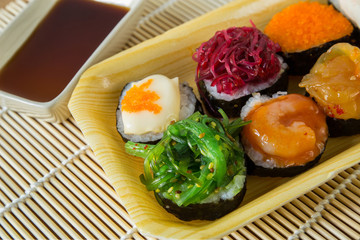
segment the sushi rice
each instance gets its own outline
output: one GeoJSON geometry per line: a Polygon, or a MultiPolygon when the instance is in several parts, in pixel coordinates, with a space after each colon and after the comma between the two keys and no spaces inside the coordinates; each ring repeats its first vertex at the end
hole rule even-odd
{"type": "Polygon", "coordinates": [[[269,79],[265,82],[260,83],[256,82],[250,82],[245,85],[241,88],[234,94],[232,95],[221,92],[222,93],[218,93],[217,88],[216,86],[211,86],[212,82],[213,81],[204,81],[205,86],[210,95],[212,95],[214,98],[226,101],[231,101],[251,94],[257,92],[261,91],[275,84],[280,78],[284,72],[288,67],[288,65],[286,64],[281,56],[277,55],[277,57],[279,60],[281,67],[279,72],[276,76],[271,79],[269,79]]]}
{"type": "Polygon", "coordinates": [[[248,99],[248,100],[241,110],[241,115],[239,116],[243,119],[245,119],[245,118],[252,109],[258,104],[264,103],[271,99],[272,98],[276,98],[280,96],[286,95],[289,94],[285,91],[279,91],[271,96],[271,97],[266,95],[262,95],[259,93],[253,93],[251,98],[248,99]]]}

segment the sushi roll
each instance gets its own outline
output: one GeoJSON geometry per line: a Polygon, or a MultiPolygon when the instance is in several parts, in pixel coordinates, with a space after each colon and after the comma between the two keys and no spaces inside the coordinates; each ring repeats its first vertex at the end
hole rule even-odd
{"type": "Polygon", "coordinates": [[[202,111],[202,107],[199,101],[197,100],[192,88],[186,83],[179,84],[178,78],[170,79],[163,75],[151,75],[139,81],[129,83],[124,88],[119,99],[119,104],[116,112],[117,120],[117,130],[125,141],[131,141],[147,143],[155,142],[161,139],[165,130],[172,122],[187,118],[196,111],[202,111]]]}
{"type": "Polygon", "coordinates": [[[246,189],[246,171],[243,151],[239,142],[234,140],[240,129],[246,123],[239,119],[229,123],[227,117],[223,115],[226,120],[221,122],[217,119],[196,112],[188,118],[168,126],[161,141],[154,145],[148,145],[130,142],[125,143],[125,151],[132,155],[144,158],[144,174],[139,177],[149,191],[153,191],[158,202],[164,209],[178,218],[185,221],[196,220],[214,220],[221,217],[237,208],[243,199],[246,189]]]}
{"type": "Polygon", "coordinates": [[[322,54],[313,67],[309,74],[305,75],[298,86],[305,88],[307,93],[311,96],[327,115],[327,121],[329,129],[330,137],[348,136],[360,133],[360,49],[347,43],[339,43],[332,46],[326,53],[322,54]]]}
{"type": "Polygon", "coordinates": [[[259,92],[272,95],[278,91],[286,91],[288,86],[287,69],[287,65],[277,53],[280,49],[279,45],[274,43],[265,35],[261,31],[254,27],[232,27],[225,30],[219,31],[209,40],[201,44],[194,54],[193,59],[198,63],[196,73],[196,82],[200,95],[205,107],[212,116],[220,117],[218,109],[222,109],[230,118],[239,117],[241,109],[253,92],[259,92]]]}
{"type": "Polygon", "coordinates": [[[334,9],[332,5],[321,4],[317,2],[299,2],[299,3],[291,5],[280,12],[274,15],[265,28],[264,33],[273,41],[279,44],[282,50],[282,55],[289,66],[289,75],[303,75],[307,74],[320,55],[334,44],[340,42],[348,42],[352,44],[358,44],[358,37],[359,29],[354,27],[350,21],[341,13],[334,9]]]}
{"type": "Polygon", "coordinates": [[[242,109],[241,117],[245,120],[251,122],[242,128],[241,139],[245,153],[247,166],[249,174],[261,176],[282,177],[288,177],[296,175],[308,169],[318,162],[325,148],[328,137],[328,130],[326,122],[326,116],[311,98],[297,94],[293,94],[277,93],[272,98],[255,94],[242,109]]]}

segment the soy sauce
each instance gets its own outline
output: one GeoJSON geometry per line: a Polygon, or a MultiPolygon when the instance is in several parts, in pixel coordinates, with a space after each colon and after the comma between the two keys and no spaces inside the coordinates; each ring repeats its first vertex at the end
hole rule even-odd
{"type": "Polygon", "coordinates": [[[125,15],[129,9],[120,6],[88,0],[60,0],[54,6],[47,16],[42,21],[29,38],[6,65],[0,71],[0,90],[8,92],[34,101],[45,102],[49,101],[56,97],[62,91],[93,52],[115,26],[125,15]]]}

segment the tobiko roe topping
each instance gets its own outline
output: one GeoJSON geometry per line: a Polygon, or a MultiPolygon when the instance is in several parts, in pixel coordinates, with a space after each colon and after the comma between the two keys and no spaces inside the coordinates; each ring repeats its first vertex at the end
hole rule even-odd
{"type": "Polygon", "coordinates": [[[192,57],[198,64],[196,78],[196,82],[207,80],[212,80],[211,86],[216,86],[218,93],[225,93],[231,95],[235,93],[249,82],[255,83],[260,83],[265,82],[278,74],[282,65],[276,55],[281,49],[279,45],[273,42],[259,30],[254,27],[232,27],[225,30],[219,31],[209,40],[201,44],[192,57]]]}
{"type": "Polygon", "coordinates": [[[346,18],[331,5],[323,4],[316,2],[299,2],[299,3],[291,5],[275,15],[274,16],[266,27],[264,31],[272,40],[280,44],[283,51],[289,53],[304,51],[311,48],[320,46],[322,44],[339,39],[352,33],[354,29],[350,21],[346,18]]]}

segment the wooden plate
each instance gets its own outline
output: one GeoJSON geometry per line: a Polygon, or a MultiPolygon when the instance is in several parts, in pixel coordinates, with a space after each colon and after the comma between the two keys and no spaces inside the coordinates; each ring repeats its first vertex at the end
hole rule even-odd
{"type": "MultiPolygon", "coordinates": [[[[107,175],[111,183],[117,192],[123,205],[129,213],[133,221],[142,234],[162,238],[182,239],[186,238],[199,239],[221,237],[258,218],[327,181],[343,170],[356,164],[360,158],[360,135],[330,139],[320,164],[303,174],[293,178],[271,178],[249,177],[245,199],[238,209],[215,221],[201,221],[183,222],[165,211],[157,202],[152,193],[147,191],[140,181],[139,176],[143,171],[143,159],[137,158],[127,155],[124,151],[124,144],[116,128],[116,118],[115,114],[121,90],[127,82],[141,79],[152,74],[163,74],[169,77],[179,77],[181,81],[186,81],[195,88],[194,80],[196,64],[192,59],[192,55],[197,47],[203,42],[207,40],[218,30],[234,26],[250,26],[250,19],[262,30],[274,14],[285,7],[299,1],[293,0],[277,0],[273,1],[261,0],[237,0],[218,9],[173,29],[161,35],[146,41],[101,62],[85,71],[74,91],[69,104],[70,110],[107,175]]],[[[296,86],[299,79],[291,79],[291,87],[288,92],[295,92],[300,91],[296,86]]]]}

